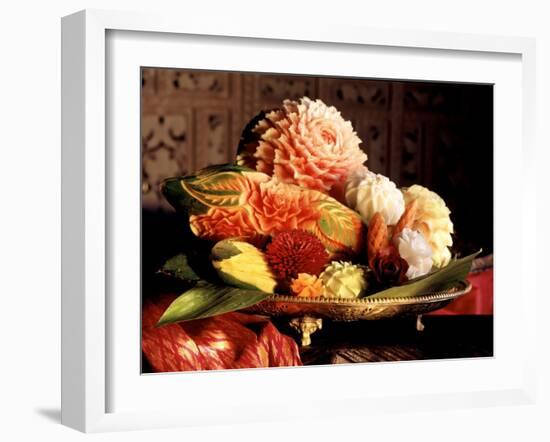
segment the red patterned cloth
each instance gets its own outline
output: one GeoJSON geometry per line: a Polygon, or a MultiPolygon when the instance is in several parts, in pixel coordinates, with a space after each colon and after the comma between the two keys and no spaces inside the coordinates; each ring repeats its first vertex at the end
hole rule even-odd
{"type": "Polygon", "coordinates": [[[468,279],[472,285],[472,290],[467,294],[457,299],[444,308],[430,313],[436,315],[493,315],[493,269],[491,268],[486,270],[469,274],[468,279]]]}
{"type": "Polygon", "coordinates": [[[286,366],[302,366],[297,345],[293,339],[280,333],[270,321],[262,317],[235,312],[209,318],[186,322],[155,328],[156,323],[164,311],[175,298],[174,296],[162,296],[154,302],[144,303],[142,314],[142,350],[153,371],[162,372],[207,370],[286,366]]]}

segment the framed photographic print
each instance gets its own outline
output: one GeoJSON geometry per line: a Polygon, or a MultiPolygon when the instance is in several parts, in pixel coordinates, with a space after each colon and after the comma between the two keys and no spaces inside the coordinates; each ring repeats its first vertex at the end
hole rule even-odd
{"type": "Polygon", "coordinates": [[[527,227],[534,208],[529,166],[532,159],[531,124],[534,90],[533,43],[530,39],[335,28],[329,33],[314,27],[286,28],[219,26],[202,19],[183,26],[168,17],[86,10],[63,19],[63,232],[62,423],[83,431],[146,428],[301,417],[367,414],[381,407],[389,412],[409,407],[435,408],[531,401],[535,384],[530,350],[535,326],[526,318],[535,308],[533,279],[508,277],[527,271],[518,263],[532,252],[534,232],[527,227]],[[299,391],[301,400],[289,401],[299,391]]]}

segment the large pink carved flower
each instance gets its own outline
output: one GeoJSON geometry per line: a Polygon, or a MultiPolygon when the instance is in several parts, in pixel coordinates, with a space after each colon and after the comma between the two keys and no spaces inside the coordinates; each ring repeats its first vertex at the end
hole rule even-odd
{"type": "Polygon", "coordinates": [[[285,100],[282,109],[269,112],[256,125],[252,130],[256,140],[242,144],[238,159],[241,164],[251,167],[275,177],[281,182],[294,184],[328,193],[337,185],[341,185],[351,173],[361,168],[368,157],[359,146],[361,142],[350,122],[343,119],[339,111],[319,100],[314,101],[305,96],[297,101],[285,100]]]}

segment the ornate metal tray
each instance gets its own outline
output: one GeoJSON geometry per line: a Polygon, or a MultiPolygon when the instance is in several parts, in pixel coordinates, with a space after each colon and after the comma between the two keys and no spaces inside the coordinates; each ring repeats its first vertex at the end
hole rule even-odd
{"type": "Polygon", "coordinates": [[[357,299],[299,298],[294,296],[272,295],[260,303],[246,309],[246,312],[271,316],[288,318],[291,326],[300,332],[303,346],[311,345],[311,334],[321,328],[323,319],[338,321],[372,320],[385,319],[398,316],[417,315],[417,328],[420,332],[423,328],[421,320],[421,315],[444,307],[453,300],[470,292],[471,284],[467,281],[460,281],[450,288],[440,291],[428,293],[411,297],[397,298],[372,298],[368,297],[357,299]]]}

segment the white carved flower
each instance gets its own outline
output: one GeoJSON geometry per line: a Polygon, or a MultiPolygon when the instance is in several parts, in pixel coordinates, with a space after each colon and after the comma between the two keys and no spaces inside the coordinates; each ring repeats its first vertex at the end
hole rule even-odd
{"type": "Polygon", "coordinates": [[[394,240],[399,253],[402,258],[407,261],[409,266],[406,275],[409,280],[426,274],[432,269],[432,258],[433,252],[431,246],[421,233],[415,230],[408,228],[404,228],[397,236],[394,240]]]}
{"type": "Polygon", "coordinates": [[[373,215],[378,211],[382,215],[387,225],[395,225],[404,212],[405,204],[402,192],[397,188],[395,184],[385,176],[362,169],[351,177],[346,184],[345,189],[346,204],[360,214],[364,222],[368,225],[373,215]]]}

